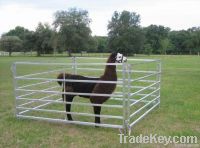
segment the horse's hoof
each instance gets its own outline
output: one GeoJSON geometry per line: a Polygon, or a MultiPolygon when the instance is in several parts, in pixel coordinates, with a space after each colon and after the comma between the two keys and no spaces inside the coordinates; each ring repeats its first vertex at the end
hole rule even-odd
{"type": "MultiPolygon", "coordinates": [[[[99,128],[100,126],[95,125],[95,128],[99,128]]],[[[101,124],[99,123],[94,123],[99,125],[101,124]]]]}

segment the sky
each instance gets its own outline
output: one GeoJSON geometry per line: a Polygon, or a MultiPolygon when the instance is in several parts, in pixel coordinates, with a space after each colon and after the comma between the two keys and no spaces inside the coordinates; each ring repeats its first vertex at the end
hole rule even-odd
{"type": "Polygon", "coordinates": [[[107,27],[108,23],[112,16],[114,11],[120,11],[126,10],[140,14],[141,20],[141,26],[145,27],[151,25],[151,24],[162,25],[169,27],[173,30],[177,30],[186,29],[196,26],[200,26],[200,0],[50,0],[0,0],[0,34],[7,32],[11,29],[13,29],[17,26],[22,26],[30,30],[35,30],[39,22],[52,24],[54,18],[53,14],[59,10],[67,10],[74,7],[83,9],[89,11],[89,16],[92,20],[90,26],[92,31],[92,35],[96,35],[103,36],[107,35],[107,27]]]}

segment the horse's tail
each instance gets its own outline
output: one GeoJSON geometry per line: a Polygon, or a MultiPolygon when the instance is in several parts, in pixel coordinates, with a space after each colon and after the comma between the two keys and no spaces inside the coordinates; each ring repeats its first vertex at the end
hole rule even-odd
{"type": "Polygon", "coordinates": [[[57,81],[58,84],[62,86],[63,80],[65,79],[69,79],[71,75],[66,73],[60,73],[57,77],[57,79],[61,79],[57,81]]]}

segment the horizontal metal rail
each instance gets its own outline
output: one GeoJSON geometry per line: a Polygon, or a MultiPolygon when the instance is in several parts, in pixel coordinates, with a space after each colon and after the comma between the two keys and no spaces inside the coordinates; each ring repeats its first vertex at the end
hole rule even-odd
{"type": "Polygon", "coordinates": [[[131,80],[131,82],[133,82],[144,79],[145,78],[153,76],[157,74],[161,74],[158,72],[157,73],[153,73],[145,76],[134,79],[131,80]]]}
{"type": "MultiPolygon", "coordinates": [[[[130,86],[130,88],[140,89],[145,88],[145,86],[130,86]]],[[[147,89],[154,90],[157,88],[155,87],[150,87],[147,89]]]]}
{"type": "MultiPolygon", "coordinates": [[[[128,99],[122,98],[110,98],[110,100],[123,101],[123,99],[126,99],[124,100],[128,101],[128,99]]],[[[139,100],[136,99],[130,99],[130,102],[135,102],[139,100]]],[[[146,100],[140,102],[145,102],[145,103],[150,101],[144,101],[146,100]]]]}
{"type": "Polygon", "coordinates": [[[87,103],[75,102],[71,102],[63,101],[49,100],[40,100],[36,99],[22,98],[17,98],[20,100],[26,100],[38,102],[48,102],[62,104],[72,104],[76,105],[91,106],[99,106],[103,107],[118,108],[123,108],[123,106],[121,105],[116,105],[102,104],[87,103]]]}
{"type": "Polygon", "coordinates": [[[138,65],[151,63],[156,62],[154,63],[161,61],[159,60],[150,60],[148,59],[144,61],[140,60],[143,62],[131,63],[131,65],[138,65]]]}
{"type": "Polygon", "coordinates": [[[137,82],[142,82],[153,83],[158,81],[155,80],[140,80],[137,82]]]}
{"type": "Polygon", "coordinates": [[[148,97],[160,90],[160,88],[157,89],[150,93],[139,99],[131,104],[130,103],[130,107],[131,107],[136,104],[148,97]]]}
{"type": "Polygon", "coordinates": [[[45,84],[53,81],[43,81],[45,82],[40,82],[32,84],[24,85],[17,87],[20,89],[32,86],[40,85],[41,84],[45,84]]]}
{"type": "MultiPolygon", "coordinates": [[[[39,105],[33,108],[33,109],[37,109],[48,105],[52,103],[51,102],[47,102],[47,103],[39,105]]],[[[31,110],[26,110],[24,111],[23,111],[17,114],[22,114],[27,112],[31,110]]],[[[61,98],[54,101],[59,101],[63,99],[61,98]]],[[[41,101],[41,100],[40,99],[40,101],[41,101]]]]}
{"type": "Polygon", "coordinates": [[[106,69],[94,68],[77,68],[75,69],[80,70],[93,71],[104,71],[106,69]]]}
{"type": "Polygon", "coordinates": [[[156,82],[150,85],[139,90],[133,93],[131,93],[131,97],[132,96],[136,94],[149,88],[161,82],[159,81],[156,82]]]}
{"type": "Polygon", "coordinates": [[[41,109],[30,108],[24,107],[17,107],[17,109],[24,110],[38,111],[43,112],[57,113],[66,114],[78,115],[83,116],[97,117],[108,118],[119,119],[123,119],[123,117],[121,116],[105,115],[97,115],[89,113],[84,113],[80,112],[82,113],[78,112],[69,112],[58,110],[41,109]]]}
{"type": "MultiPolygon", "coordinates": [[[[136,81],[139,82],[150,83],[154,83],[158,81],[154,80],[147,80],[143,79],[145,80],[140,80],[136,81]]],[[[118,86],[121,85],[120,83],[118,86]]],[[[120,78],[119,80],[121,80],[120,78]]],[[[125,80],[126,80],[126,79],[125,78],[125,80]]]]}
{"type": "Polygon", "coordinates": [[[108,59],[105,57],[99,57],[101,58],[95,57],[78,57],[78,59],[90,59],[94,60],[101,59],[99,60],[104,59],[108,59]]]}
{"type": "MultiPolygon", "coordinates": [[[[32,92],[30,93],[25,94],[15,97],[18,98],[28,96],[36,93],[37,92],[32,92]]],[[[59,88],[61,86],[55,86],[41,90],[42,91],[44,91],[52,89],[59,88]]],[[[14,90],[17,91],[17,89],[14,90]]]]}
{"type": "MultiPolygon", "coordinates": [[[[148,94],[135,94],[138,96],[146,96],[148,94]]],[[[150,95],[154,97],[157,95],[150,95]]]]}
{"type": "MultiPolygon", "coordinates": [[[[53,73],[54,72],[62,71],[67,69],[69,69],[69,68],[62,68],[63,69],[51,70],[52,71],[38,72],[39,73],[27,74],[27,75],[23,75],[23,76],[17,76],[17,78],[23,77],[24,78],[24,77],[36,76],[36,75],[40,75],[41,74],[53,73]]],[[[70,68],[71,69],[71,68],[70,68]]]]}
{"type": "Polygon", "coordinates": [[[74,82],[89,83],[99,83],[114,84],[122,84],[122,82],[120,81],[110,81],[96,80],[82,80],[68,79],[58,79],[44,78],[34,78],[20,77],[16,77],[16,79],[29,80],[46,80],[55,81],[70,82],[74,82]]]}
{"type": "MultiPolygon", "coordinates": [[[[43,100],[57,95],[58,94],[53,94],[48,96],[47,96],[37,99],[39,100],[43,100]]],[[[29,102],[28,102],[18,105],[19,107],[23,107],[22,106],[30,104],[35,102],[36,101],[31,101],[29,102]]]]}
{"type": "Polygon", "coordinates": [[[157,73],[157,71],[152,71],[148,70],[150,71],[138,70],[131,70],[132,73],[157,73]]]}
{"type": "MultiPolygon", "coordinates": [[[[40,90],[36,90],[22,89],[15,89],[18,91],[33,92],[49,93],[60,94],[76,95],[87,96],[100,96],[115,97],[122,97],[122,95],[110,94],[106,94],[92,93],[85,93],[71,92],[66,92],[54,91],[40,90]]],[[[17,98],[19,98],[18,96],[17,98]]]]}
{"type": "MultiPolygon", "coordinates": [[[[140,102],[144,103],[148,103],[150,101],[146,100],[141,100],[140,102]]],[[[130,99],[130,102],[136,102],[138,100],[136,99],[130,99]]]]}
{"type": "Polygon", "coordinates": [[[120,129],[124,127],[122,125],[110,124],[102,124],[102,123],[100,124],[88,122],[78,121],[72,121],[60,119],[49,118],[43,117],[28,116],[22,115],[17,115],[17,117],[22,118],[31,119],[40,120],[52,122],[59,123],[57,122],[63,123],[67,123],[78,124],[83,125],[94,126],[107,127],[116,128],[120,128],[120,129]]]}
{"type": "Polygon", "coordinates": [[[121,65],[124,63],[74,63],[76,64],[72,63],[54,63],[48,62],[50,63],[36,62],[16,62],[13,64],[19,64],[23,65],[21,64],[26,65],[61,65],[66,66],[81,65],[87,65],[85,66],[90,65],[95,65],[93,66],[102,65],[121,65]]]}
{"type": "Polygon", "coordinates": [[[148,110],[134,121],[130,124],[130,128],[131,127],[141,120],[142,119],[151,111],[161,103],[159,102],[157,103],[148,110]]]}
{"type": "MultiPolygon", "coordinates": [[[[137,58],[136,60],[136,58],[132,59],[133,58],[128,58],[128,61],[136,61],[149,62],[154,62],[161,61],[158,59],[141,59],[137,58]]],[[[100,58],[96,57],[98,58],[94,57],[96,58],[92,57],[78,57],[78,59],[82,59],[80,58],[85,59],[95,59],[93,60],[100,59],[106,59],[108,58],[102,57],[100,58]]]]}
{"type": "Polygon", "coordinates": [[[133,59],[129,58],[128,61],[136,61],[149,62],[157,62],[161,60],[157,59],[133,59]]]}
{"type": "MultiPolygon", "coordinates": [[[[130,88],[139,89],[145,88],[147,86],[130,86],[130,88]]],[[[153,90],[157,88],[155,87],[149,87],[151,88],[147,88],[151,90],[152,89],[153,90]]],[[[119,85],[121,84],[117,85],[117,87],[123,87],[123,85],[119,85]]]]}
{"type": "Polygon", "coordinates": [[[148,106],[159,98],[161,96],[159,96],[150,101],[146,104],[133,113],[128,117],[131,118],[137,114],[148,106]]]}
{"type": "MultiPolygon", "coordinates": [[[[86,67],[88,68],[77,68],[75,69],[80,70],[93,71],[103,71],[106,69],[100,68],[90,68],[86,67]]],[[[136,73],[146,73],[149,74],[147,73],[153,74],[158,72],[156,71],[151,71],[137,70],[132,70],[129,72],[136,73]]],[[[117,69],[116,71],[118,72],[122,72],[124,70],[117,69]]]]}

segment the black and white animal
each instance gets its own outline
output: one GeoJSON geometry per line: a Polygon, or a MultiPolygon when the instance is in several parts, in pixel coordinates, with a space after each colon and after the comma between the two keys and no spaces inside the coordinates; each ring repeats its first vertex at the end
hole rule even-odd
{"type": "MultiPolygon", "coordinates": [[[[58,82],[62,87],[63,85],[63,91],[68,92],[87,93],[109,94],[112,94],[116,87],[116,84],[106,83],[99,83],[79,82],[65,82],[62,86],[63,81],[59,81],[58,82]]],[[[87,77],[79,75],[75,75],[67,73],[60,73],[57,77],[57,79],[61,79],[61,80],[65,79],[84,80],[93,80],[112,81],[117,81],[117,78],[116,65],[106,65],[105,68],[103,75],[97,78],[87,77]]],[[[119,63],[126,62],[127,58],[122,54],[118,53],[112,53],[107,60],[107,63],[119,63]]],[[[89,98],[91,103],[96,104],[102,104],[110,98],[107,96],[97,96],[87,95],[89,96],[83,95],[78,95],[81,97],[85,98],[89,98]]],[[[73,120],[71,114],[70,115],[71,105],[72,104],[68,104],[73,101],[73,98],[77,95],[72,95],[64,94],[62,95],[63,101],[70,102],[65,105],[68,120],[73,120]]],[[[100,122],[100,118],[101,106],[97,106],[93,106],[95,116],[95,123],[99,124],[100,122]]]]}

